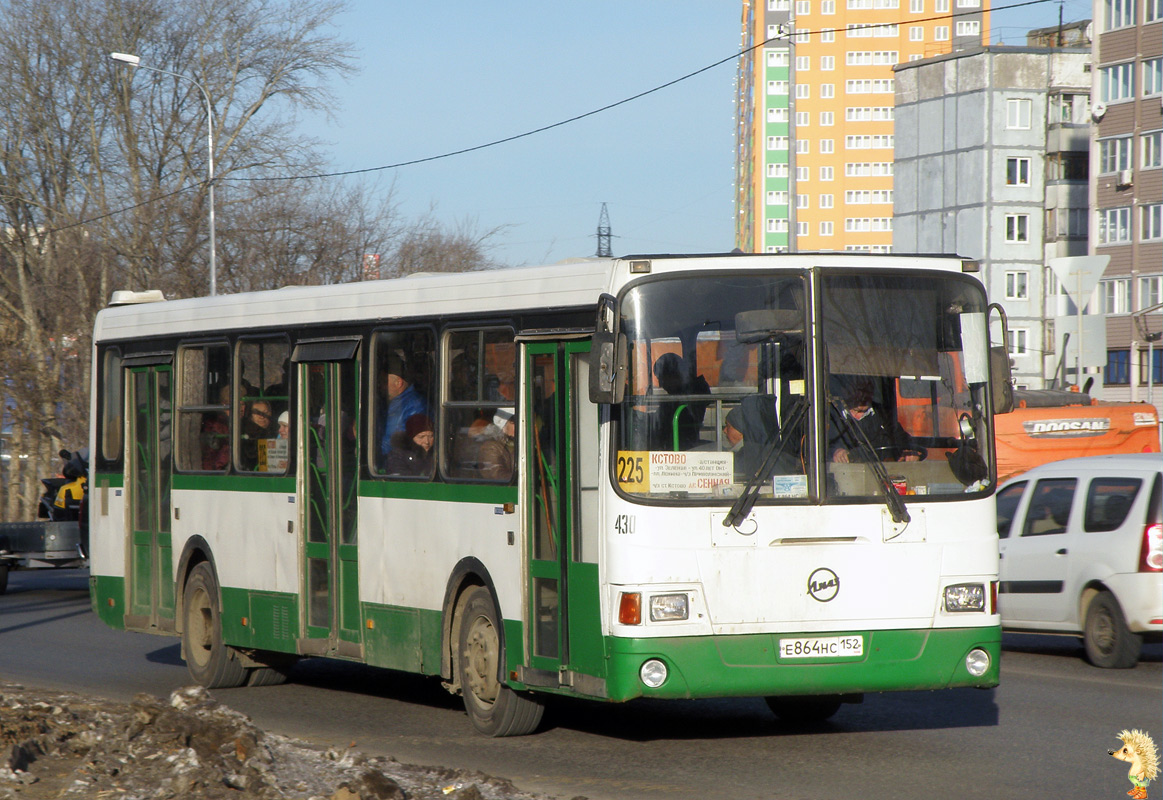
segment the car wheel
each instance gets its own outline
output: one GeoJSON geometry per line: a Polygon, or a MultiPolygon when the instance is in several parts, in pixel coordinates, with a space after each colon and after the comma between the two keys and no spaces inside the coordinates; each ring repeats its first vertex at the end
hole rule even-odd
{"type": "Polygon", "coordinates": [[[0,563],[0,595],[4,594],[6,591],[8,583],[9,571],[9,566],[5,563],[0,563]]]}
{"type": "Polygon", "coordinates": [[[459,629],[458,660],[460,683],[464,705],[472,724],[479,732],[492,737],[524,735],[533,732],[540,722],[543,712],[542,704],[525,695],[519,695],[499,680],[499,667],[502,656],[499,633],[500,620],[489,593],[483,586],[470,589],[464,605],[459,629]]]}
{"type": "Polygon", "coordinates": [[[228,688],[242,686],[248,677],[237,652],[222,642],[218,587],[210,566],[204,562],[197,564],[191,572],[184,591],[184,624],[182,634],[183,652],[189,673],[196,682],[207,688],[228,688]]]}
{"type": "Polygon", "coordinates": [[[764,699],[772,712],[782,721],[795,725],[808,725],[825,721],[834,715],[839,709],[842,703],[841,698],[834,696],[791,696],[787,697],[769,696],[764,699]]]}
{"type": "Polygon", "coordinates": [[[1129,630],[1117,601],[1111,593],[1103,591],[1094,597],[1087,608],[1084,632],[1084,646],[1088,661],[1096,667],[1121,669],[1134,667],[1139,660],[1143,638],[1129,630]]]}

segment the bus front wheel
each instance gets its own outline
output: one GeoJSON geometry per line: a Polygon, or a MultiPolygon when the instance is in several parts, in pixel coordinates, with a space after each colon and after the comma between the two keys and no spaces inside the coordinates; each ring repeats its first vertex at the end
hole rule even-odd
{"type": "Polygon", "coordinates": [[[843,699],[835,696],[792,696],[782,697],[774,696],[765,698],[770,709],[780,720],[795,725],[813,724],[830,719],[839,709],[843,699]]]}
{"type": "Polygon", "coordinates": [[[194,680],[206,688],[229,688],[241,686],[247,680],[247,672],[236,652],[222,642],[222,635],[217,582],[209,565],[204,562],[195,566],[191,572],[184,591],[184,624],[182,634],[183,652],[189,673],[194,680]]]}
{"type": "Polygon", "coordinates": [[[542,717],[543,707],[539,702],[515,692],[499,680],[499,668],[502,655],[500,641],[500,619],[489,593],[483,586],[470,589],[464,607],[459,628],[458,663],[463,700],[467,714],[476,730],[491,737],[524,735],[535,731],[542,717]]]}

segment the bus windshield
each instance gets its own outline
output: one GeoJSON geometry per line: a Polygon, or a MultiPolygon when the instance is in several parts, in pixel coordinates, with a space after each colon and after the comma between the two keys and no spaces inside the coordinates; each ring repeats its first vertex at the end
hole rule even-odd
{"type": "Polygon", "coordinates": [[[990,437],[985,402],[989,380],[985,297],[980,285],[959,275],[882,271],[873,273],[823,272],[813,285],[804,272],[672,277],[643,281],[627,290],[620,301],[621,332],[625,334],[628,383],[622,404],[614,407],[617,487],[638,499],[681,503],[731,499],[753,492],[758,502],[884,502],[887,495],[958,495],[987,488],[990,437]]]}

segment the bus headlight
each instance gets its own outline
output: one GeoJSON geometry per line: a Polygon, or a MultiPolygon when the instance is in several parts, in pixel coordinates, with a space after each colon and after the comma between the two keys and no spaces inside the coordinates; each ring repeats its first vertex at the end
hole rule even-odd
{"type": "Polygon", "coordinates": [[[668,672],[666,665],[661,660],[655,659],[650,659],[643,663],[640,669],[640,678],[645,685],[650,688],[658,688],[667,680],[668,672]]]}
{"type": "Polygon", "coordinates": [[[980,612],[985,610],[985,593],[983,584],[959,584],[946,587],[944,593],[945,611],[950,612],[980,612]]]}
{"type": "Polygon", "coordinates": [[[675,594],[652,595],[650,599],[650,619],[655,622],[666,621],[685,620],[689,618],[689,606],[687,594],[675,594]]]}
{"type": "Polygon", "coordinates": [[[966,670],[974,677],[981,677],[988,671],[991,661],[989,654],[985,651],[976,647],[968,653],[965,660],[966,670]]]}

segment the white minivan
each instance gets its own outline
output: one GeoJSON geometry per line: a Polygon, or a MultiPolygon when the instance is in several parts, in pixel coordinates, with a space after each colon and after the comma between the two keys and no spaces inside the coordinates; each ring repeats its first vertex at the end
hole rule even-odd
{"type": "Polygon", "coordinates": [[[1163,628],[1163,516],[1160,509],[1163,492],[1163,458],[1158,453],[1074,458],[1042,465],[1004,483],[997,494],[1000,571],[999,599],[1003,630],[1081,635],[1088,660],[1097,667],[1130,668],[1139,660],[1143,640],[1159,641],[1163,628]]]}

